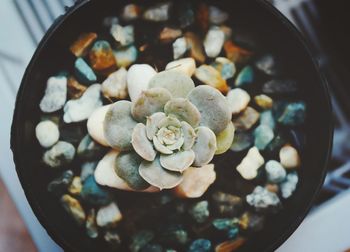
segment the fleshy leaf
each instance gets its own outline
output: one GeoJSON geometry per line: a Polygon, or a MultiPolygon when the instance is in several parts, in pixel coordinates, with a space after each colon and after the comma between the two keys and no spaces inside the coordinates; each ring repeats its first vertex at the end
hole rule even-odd
{"type": "Polygon", "coordinates": [[[199,167],[203,166],[209,163],[212,159],[217,149],[216,137],[214,133],[209,128],[200,126],[196,130],[197,138],[195,143],[192,149],[195,153],[196,157],[195,156],[194,166],[199,167]]]}
{"type": "Polygon", "coordinates": [[[196,134],[193,128],[186,122],[181,122],[182,126],[183,136],[184,140],[183,149],[186,150],[190,150],[194,144],[196,138],[196,134]]]}
{"type": "Polygon", "coordinates": [[[224,153],[228,150],[229,150],[232,145],[235,133],[235,128],[232,122],[231,122],[224,131],[220,132],[216,137],[217,145],[217,150],[215,154],[215,155],[219,155],[224,153]]]}
{"type": "Polygon", "coordinates": [[[132,150],[131,137],[133,130],[137,123],[133,118],[131,114],[131,108],[132,104],[128,101],[118,101],[109,108],[105,117],[104,122],[104,135],[109,145],[113,148],[120,151],[132,150]]]}
{"type": "Polygon", "coordinates": [[[153,162],[143,161],[140,166],[139,168],[139,172],[143,179],[145,180],[152,185],[161,189],[170,189],[175,187],[181,183],[183,178],[182,173],[168,171],[163,168],[160,163],[159,158],[156,158],[153,162]]]}
{"type": "Polygon", "coordinates": [[[182,98],[175,98],[168,101],[164,108],[164,112],[168,115],[173,115],[179,119],[181,121],[185,121],[189,123],[192,127],[198,127],[200,121],[201,115],[197,108],[190,102],[186,99],[182,98]]]}
{"type": "Polygon", "coordinates": [[[123,152],[125,153],[120,153],[117,157],[115,161],[115,170],[118,176],[126,182],[132,189],[137,190],[143,190],[147,189],[150,185],[140,176],[139,171],[139,167],[142,161],[142,158],[137,155],[136,153],[132,152],[123,152]]]}
{"type": "Polygon", "coordinates": [[[195,85],[192,79],[188,76],[182,73],[180,73],[176,71],[165,71],[157,74],[150,80],[149,84],[149,88],[161,87],[166,89],[171,93],[174,98],[186,98],[189,93],[195,88],[195,85]]]}
{"type": "Polygon", "coordinates": [[[148,116],[150,116],[155,113],[158,112],[163,112],[164,107],[167,102],[171,99],[171,95],[169,91],[163,88],[153,88],[142,92],[140,96],[133,105],[132,108],[132,114],[135,120],[139,122],[145,123],[148,116]]]}
{"type": "Polygon", "coordinates": [[[153,138],[153,142],[154,146],[158,152],[159,151],[160,153],[167,154],[172,154],[173,152],[173,151],[164,146],[158,139],[155,135],[153,138]]]}
{"type": "Polygon", "coordinates": [[[195,156],[194,152],[191,150],[187,150],[189,151],[180,151],[171,155],[161,155],[160,158],[160,162],[162,166],[163,167],[168,170],[173,171],[182,172],[192,165],[193,161],[194,163],[195,156]]]}
{"type": "Polygon", "coordinates": [[[227,126],[231,120],[232,116],[228,103],[225,97],[216,89],[209,86],[203,85],[199,86],[192,90],[188,97],[189,101],[197,107],[200,112],[201,116],[201,120],[200,125],[209,127],[213,131],[217,134],[224,130],[227,126]]]}
{"type": "Polygon", "coordinates": [[[148,161],[152,161],[154,160],[156,156],[156,152],[153,147],[153,145],[149,140],[146,135],[146,127],[144,124],[140,123],[135,126],[135,127],[132,134],[132,145],[137,154],[141,156],[144,159],[148,161]]]}
{"type": "Polygon", "coordinates": [[[147,117],[146,128],[146,133],[149,140],[153,140],[153,138],[155,135],[158,129],[158,126],[159,122],[165,118],[166,118],[166,115],[162,112],[158,112],[156,113],[155,113],[149,117],[147,117]]]}

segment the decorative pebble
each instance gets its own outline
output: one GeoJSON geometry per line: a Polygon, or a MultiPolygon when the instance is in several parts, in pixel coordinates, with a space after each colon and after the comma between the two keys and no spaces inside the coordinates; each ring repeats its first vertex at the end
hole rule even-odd
{"type": "Polygon", "coordinates": [[[95,71],[105,75],[107,75],[115,70],[117,66],[115,58],[111,46],[108,41],[103,40],[99,40],[94,43],[94,44],[89,54],[90,63],[92,67],[95,71]]]}
{"type": "Polygon", "coordinates": [[[89,135],[86,135],[82,140],[78,146],[77,150],[77,154],[81,159],[88,160],[95,160],[99,159],[105,154],[106,150],[106,148],[105,148],[94,141],[93,140],[89,135]]]}
{"type": "Polygon", "coordinates": [[[153,231],[149,230],[143,230],[139,231],[131,237],[131,242],[129,248],[131,252],[138,252],[145,246],[153,240],[155,236],[153,231]]]}
{"type": "Polygon", "coordinates": [[[267,146],[273,139],[274,137],[274,133],[272,129],[267,125],[259,125],[254,131],[254,138],[255,136],[254,145],[260,150],[264,150],[267,146]]]}
{"type": "Polygon", "coordinates": [[[81,97],[86,90],[88,88],[84,85],[83,85],[77,81],[75,77],[71,76],[68,79],[67,85],[68,93],[68,97],[71,99],[77,99],[81,97]]]}
{"type": "Polygon", "coordinates": [[[249,212],[245,212],[241,217],[239,223],[241,229],[249,233],[253,232],[257,232],[261,230],[264,226],[265,220],[264,216],[263,216],[259,214],[249,212]]]}
{"type": "Polygon", "coordinates": [[[149,65],[145,64],[135,64],[129,68],[127,76],[127,82],[129,95],[131,99],[131,101],[136,101],[142,92],[148,89],[150,80],[158,73],[149,65]]]}
{"type": "Polygon", "coordinates": [[[251,133],[245,132],[236,132],[235,135],[232,145],[230,149],[235,152],[240,152],[245,150],[251,147],[254,143],[254,139],[251,133]]]}
{"type": "Polygon", "coordinates": [[[237,130],[245,131],[250,129],[256,124],[260,117],[260,114],[254,109],[250,107],[247,107],[239,117],[233,119],[233,122],[237,130]]]}
{"type": "Polygon", "coordinates": [[[118,24],[112,25],[110,32],[114,39],[122,46],[127,46],[133,43],[134,43],[134,27],[131,25],[124,26],[124,27],[118,24]]]}
{"type": "Polygon", "coordinates": [[[246,200],[249,205],[253,206],[256,210],[257,211],[264,211],[270,209],[275,209],[280,207],[280,201],[277,195],[260,186],[257,186],[252,193],[246,196],[246,200]]]}
{"type": "Polygon", "coordinates": [[[104,238],[104,240],[114,249],[118,249],[121,245],[122,241],[120,236],[118,232],[115,230],[109,230],[105,233],[104,238]]]}
{"type": "Polygon", "coordinates": [[[258,169],[265,163],[264,159],[259,152],[259,151],[256,147],[252,147],[248,152],[246,156],[242,161],[236,168],[243,178],[247,180],[251,180],[257,177],[258,173],[258,169]]]}
{"type": "Polygon", "coordinates": [[[237,229],[239,223],[239,219],[235,218],[230,218],[232,219],[226,218],[224,219],[214,219],[212,222],[213,227],[217,230],[222,231],[228,231],[233,229],[237,229]]]}
{"type": "Polygon", "coordinates": [[[228,14],[217,7],[213,6],[210,6],[209,9],[209,19],[210,23],[217,25],[219,25],[225,22],[229,17],[229,15],[228,14]]]}
{"type": "Polygon", "coordinates": [[[208,252],[212,251],[212,246],[211,241],[204,239],[197,239],[192,242],[187,252],[208,252]]]}
{"type": "Polygon", "coordinates": [[[59,130],[57,125],[51,121],[47,120],[48,121],[43,121],[38,124],[35,129],[36,137],[42,147],[47,148],[48,148],[54,145],[59,139],[59,134],[60,136],[59,130]]]}
{"type": "Polygon", "coordinates": [[[200,198],[208,189],[211,184],[215,181],[216,177],[216,173],[214,170],[214,164],[210,164],[200,168],[196,168],[192,167],[188,168],[184,173],[183,180],[180,185],[175,188],[175,194],[182,198],[200,198]]]}
{"type": "Polygon", "coordinates": [[[279,183],[283,181],[286,177],[287,174],[286,171],[280,163],[274,160],[271,160],[266,163],[265,167],[267,178],[267,180],[271,183],[279,183]]]}
{"type": "Polygon", "coordinates": [[[135,4],[129,4],[125,6],[122,11],[121,16],[124,21],[132,21],[138,19],[141,13],[141,10],[139,6],[135,4]]]}
{"type": "Polygon", "coordinates": [[[95,83],[97,81],[97,77],[93,71],[83,58],[77,58],[77,59],[74,66],[75,68],[75,72],[77,80],[84,84],[88,84],[87,85],[95,83]]]}
{"type": "Polygon", "coordinates": [[[217,245],[215,248],[215,252],[233,252],[240,248],[246,241],[246,239],[241,237],[236,238],[238,239],[226,241],[217,245]]]}
{"type": "Polygon", "coordinates": [[[86,162],[81,165],[81,170],[80,177],[82,182],[83,182],[91,175],[93,175],[97,165],[97,162],[86,162]]]}
{"type": "Polygon", "coordinates": [[[104,135],[103,124],[107,112],[112,105],[106,105],[95,110],[89,117],[87,123],[87,129],[89,134],[95,141],[104,146],[109,146],[109,145],[104,135]]]}
{"type": "Polygon", "coordinates": [[[273,105],[273,100],[269,96],[262,94],[263,95],[258,95],[254,97],[254,100],[255,102],[260,108],[265,109],[271,109],[273,105]]]}
{"type": "Polygon", "coordinates": [[[97,108],[102,107],[101,92],[101,85],[95,84],[89,87],[85,92],[81,98],[75,100],[71,100],[66,103],[64,107],[64,114],[63,118],[65,123],[81,122],[88,119],[89,117],[97,108]]]}
{"type": "Polygon", "coordinates": [[[78,225],[83,225],[85,222],[86,215],[79,201],[71,196],[66,194],[61,197],[61,203],[66,212],[75,220],[78,225]]]}
{"type": "Polygon", "coordinates": [[[188,47],[190,52],[190,56],[200,63],[204,63],[206,59],[206,58],[202,42],[200,38],[194,33],[190,32],[186,32],[188,33],[185,33],[186,43],[187,41],[187,47],[188,47]]]}
{"type": "Polygon", "coordinates": [[[229,107],[233,115],[234,114],[235,115],[240,113],[241,112],[246,109],[251,99],[250,95],[244,90],[239,88],[236,88],[229,91],[226,97],[229,104],[229,107]]]}
{"type": "Polygon", "coordinates": [[[230,194],[218,191],[219,192],[215,192],[212,196],[214,210],[215,209],[219,215],[224,216],[233,217],[238,215],[242,209],[243,207],[243,202],[241,198],[237,196],[230,194]]]}
{"type": "Polygon", "coordinates": [[[282,124],[288,126],[297,126],[302,124],[305,122],[306,112],[306,106],[304,102],[294,102],[287,104],[284,108],[283,112],[278,117],[277,121],[282,124]]]}
{"type": "Polygon", "coordinates": [[[161,242],[166,243],[170,245],[178,246],[185,245],[188,241],[189,240],[188,233],[181,225],[171,225],[166,227],[161,231],[159,239],[161,242]]]}
{"type": "Polygon", "coordinates": [[[209,30],[204,41],[204,45],[205,51],[208,57],[214,58],[218,56],[222,50],[224,43],[225,39],[225,35],[224,32],[218,27],[214,26],[209,29],[209,30]]]}
{"type": "Polygon", "coordinates": [[[127,67],[128,67],[136,61],[138,57],[138,52],[137,48],[133,45],[130,45],[130,46],[119,48],[116,50],[114,50],[114,56],[116,60],[118,68],[127,67]]]}
{"type": "Polygon", "coordinates": [[[235,63],[235,64],[240,63],[244,63],[250,59],[253,54],[253,53],[240,47],[235,44],[230,40],[229,40],[224,43],[224,48],[226,55],[226,57],[235,63]]]}
{"type": "Polygon", "coordinates": [[[113,228],[117,226],[118,224],[122,219],[122,215],[116,203],[113,202],[108,205],[103,207],[98,210],[96,218],[96,222],[99,227],[106,228],[113,228]]]}
{"type": "Polygon", "coordinates": [[[256,68],[260,70],[266,74],[271,76],[275,76],[279,74],[280,71],[279,71],[276,60],[274,56],[270,54],[265,54],[267,55],[264,55],[257,60],[255,64],[256,68]]]}
{"type": "Polygon", "coordinates": [[[267,110],[262,112],[261,111],[260,118],[260,125],[265,125],[272,129],[273,131],[276,127],[276,124],[275,119],[271,110],[267,110]]]}
{"type": "Polygon", "coordinates": [[[278,155],[279,152],[282,147],[286,144],[287,144],[287,138],[283,132],[277,132],[276,136],[275,137],[271,142],[266,148],[266,150],[274,155],[278,155]]]}
{"type": "Polygon", "coordinates": [[[159,39],[162,43],[169,43],[173,41],[181,36],[182,36],[182,31],[181,29],[177,29],[166,27],[160,32],[159,39]]]}
{"type": "Polygon", "coordinates": [[[294,172],[288,174],[285,181],[280,184],[281,194],[284,199],[287,199],[293,195],[294,191],[295,191],[299,180],[298,175],[298,174],[294,172]]]}
{"type": "Polygon", "coordinates": [[[234,227],[230,229],[229,229],[227,233],[227,237],[230,239],[234,239],[237,238],[237,237],[239,233],[239,229],[238,227],[234,227]]]}
{"type": "Polygon", "coordinates": [[[267,94],[270,95],[284,95],[293,94],[297,92],[298,90],[298,85],[296,81],[294,80],[287,80],[279,79],[275,79],[265,83],[262,88],[262,91],[267,94]]]}
{"type": "Polygon", "coordinates": [[[91,175],[84,181],[82,190],[81,192],[81,196],[87,203],[98,206],[102,205],[106,205],[110,203],[111,201],[111,196],[109,192],[108,191],[97,184],[93,175],[91,175]]]}
{"type": "Polygon", "coordinates": [[[60,141],[44,153],[43,159],[44,163],[50,167],[55,168],[57,168],[68,164],[74,159],[75,153],[75,147],[71,144],[66,142],[60,141]]]}
{"type": "Polygon", "coordinates": [[[199,80],[207,85],[211,86],[215,88],[224,93],[228,93],[227,92],[229,88],[226,81],[222,78],[220,73],[213,67],[209,65],[203,65],[196,69],[195,73],[195,77],[199,80]]]}
{"type": "Polygon", "coordinates": [[[47,113],[51,113],[59,110],[62,109],[66,101],[67,95],[67,78],[62,76],[58,76],[56,77],[50,77],[47,82],[45,93],[40,103],[40,107],[41,111],[47,113]]]}
{"type": "Polygon", "coordinates": [[[48,190],[50,193],[54,193],[56,196],[60,196],[65,193],[67,189],[70,185],[72,183],[73,177],[73,172],[70,170],[68,170],[64,172],[63,171],[62,175],[51,182],[50,182],[48,186],[48,190]]]}
{"type": "Polygon", "coordinates": [[[294,169],[299,167],[301,163],[300,158],[300,157],[297,150],[293,147],[289,145],[286,145],[280,150],[279,155],[280,161],[283,167],[287,169],[294,169]]]}
{"type": "Polygon", "coordinates": [[[103,94],[106,98],[122,99],[126,99],[128,97],[127,82],[127,70],[123,67],[117,71],[109,75],[108,77],[102,84],[101,90],[103,94]]]}
{"type": "Polygon", "coordinates": [[[80,193],[82,189],[82,185],[80,177],[77,177],[77,176],[73,178],[72,182],[68,188],[69,193],[74,196],[78,196],[80,193]]]}
{"type": "Polygon", "coordinates": [[[209,205],[208,201],[202,201],[195,203],[188,211],[190,216],[198,223],[203,223],[208,219],[210,214],[209,211],[209,205]]]}
{"type": "Polygon", "coordinates": [[[240,87],[251,84],[253,83],[255,78],[254,73],[254,71],[252,67],[250,66],[246,66],[241,70],[237,76],[236,80],[235,81],[235,86],[240,87]]]}
{"type": "Polygon", "coordinates": [[[96,216],[95,209],[91,209],[88,214],[86,220],[85,226],[86,230],[86,234],[91,238],[94,239],[98,237],[99,233],[98,234],[98,229],[96,221],[96,216]]]}
{"type": "Polygon", "coordinates": [[[187,40],[183,37],[176,39],[174,43],[173,44],[173,55],[174,59],[178,59],[182,57],[186,52],[188,49],[187,40]]]}
{"type": "Polygon", "coordinates": [[[144,19],[149,21],[160,22],[167,21],[169,18],[169,14],[170,8],[172,4],[169,2],[164,2],[166,3],[161,3],[154,6],[146,10],[143,15],[144,19]]]}
{"type": "Polygon", "coordinates": [[[80,35],[76,41],[71,45],[70,50],[76,57],[85,57],[88,52],[91,46],[96,39],[97,38],[97,34],[95,33],[84,33],[80,35]]]}
{"type": "Polygon", "coordinates": [[[192,77],[196,69],[196,64],[194,59],[192,58],[185,58],[181,59],[168,63],[165,69],[166,70],[173,71],[177,71],[187,75],[187,76],[192,77]]]}
{"type": "Polygon", "coordinates": [[[211,64],[215,69],[219,71],[223,79],[226,80],[233,78],[236,72],[236,67],[234,63],[228,59],[223,57],[219,57],[214,60],[216,61],[211,64]]]}
{"type": "Polygon", "coordinates": [[[178,18],[180,25],[181,28],[185,28],[193,24],[195,20],[195,14],[191,3],[186,2],[182,4],[178,3],[177,4],[179,9],[178,18]]]}

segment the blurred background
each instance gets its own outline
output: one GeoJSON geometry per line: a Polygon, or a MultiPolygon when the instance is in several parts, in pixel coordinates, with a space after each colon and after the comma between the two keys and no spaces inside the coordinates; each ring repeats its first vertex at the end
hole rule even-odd
{"type": "MultiPolygon", "coordinates": [[[[277,250],[281,252],[298,251],[315,252],[333,252],[350,251],[350,123],[350,29],[349,0],[270,0],[307,38],[322,71],[330,83],[330,87],[333,103],[335,123],[335,132],[333,154],[328,170],[327,177],[321,192],[308,216],[294,234],[277,250]]],[[[0,251],[9,252],[25,251],[30,252],[38,251],[43,252],[62,251],[50,238],[34,216],[26,200],[16,174],[9,145],[10,139],[10,128],[16,93],[24,71],[38,43],[46,31],[57,17],[65,12],[65,8],[74,4],[74,0],[0,0],[0,99],[2,103],[0,107],[0,154],[0,251]]]]}

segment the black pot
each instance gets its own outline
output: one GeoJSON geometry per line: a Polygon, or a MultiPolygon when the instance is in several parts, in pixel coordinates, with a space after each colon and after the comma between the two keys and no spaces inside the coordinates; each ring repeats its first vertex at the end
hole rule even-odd
{"type": "MultiPolygon", "coordinates": [[[[282,62],[291,76],[297,76],[302,84],[300,98],[305,100],[308,106],[307,122],[304,128],[306,143],[302,152],[303,165],[300,170],[300,182],[294,195],[285,205],[284,210],[267,222],[263,231],[257,234],[247,243],[242,247],[242,251],[272,251],[282,244],[299,225],[310,208],[315,197],[323,182],[331,149],[333,127],[329,92],[325,81],[303,39],[289,21],[285,18],[269,4],[263,1],[255,0],[222,0],[220,1],[209,1],[229,12],[233,26],[244,28],[247,33],[255,34],[260,39],[259,43],[265,50],[269,50],[281,56],[282,62]]],[[[52,178],[48,176],[47,168],[40,164],[42,151],[36,141],[34,129],[39,120],[40,113],[38,104],[44,92],[47,78],[61,70],[73,65],[74,59],[67,49],[72,41],[83,31],[99,31],[103,17],[118,14],[119,8],[129,2],[125,0],[87,1],[80,1],[63,16],[59,18],[49,30],[38,47],[24,75],[20,89],[18,93],[12,128],[11,147],[13,151],[16,169],[25,193],[34,213],[53,239],[66,251],[109,251],[105,243],[89,239],[85,234],[66,214],[57,201],[47,191],[47,185],[52,178]]],[[[227,169],[233,169],[228,157],[220,164],[227,166],[227,169]]],[[[136,1],[140,4],[149,5],[157,1],[136,1]]]]}

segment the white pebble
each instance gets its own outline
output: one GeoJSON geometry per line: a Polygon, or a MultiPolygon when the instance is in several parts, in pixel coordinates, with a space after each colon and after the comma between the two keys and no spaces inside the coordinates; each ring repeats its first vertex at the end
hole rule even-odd
{"type": "Polygon", "coordinates": [[[48,79],[44,97],[42,99],[40,103],[40,108],[43,112],[47,113],[51,113],[60,110],[64,105],[66,101],[67,97],[67,78],[63,76],[58,76],[60,77],[51,77],[48,79]]]}
{"type": "Polygon", "coordinates": [[[282,147],[279,153],[279,155],[280,161],[284,168],[288,169],[292,169],[296,168],[300,166],[300,158],[298,153],[296,149],[293,147],[289,145],[285,145],[287,146],[282,147]]]}
{"type": "Polygon", "coordinates": [[[248,152],[248,153],[241,163],[237,166],[237,170],[241,175],[244,179],[249,180],[255,179],[258,173],[258,169],[263,165],[265,161],[259,151],[256,147],[252,147],[248,152]]]}
{"type": "Polygon", "coordinates": [[[110,32],[114,39],[118,42],[123,46],[126,46],[132,44],[134,41],[134,27],[131,25],[126,26],[124,27],[118,24],[113,24],[110,30],[110,32]]]}
{"type": "Polygon", "coordinates": [[[106,114],[111,105],[107,105],[97,109],[92,113],[88,119],[87,124],[87,129],[89,134],[95,141],[104,146],[109,146],[104,135],[104,131],[103,126],[106,114]]]}
{"type": "Polygon", "coordinates": [[[268,191],[267,189],[260,186],[257,186],[252,193],[246,196],[246,200],[248,204],[256,208],[257,210],[261,210],[266,209],[270,207],[275,207],[279,205],[280,201],[278,197],[275,193],[268,191]]]}
{"type": "Polygon", "coordinates": [[[185,58],[174,61],[173,61],[167,64],[166,69],[166,70],[177,71],[185,74],[189,76],[190,78],[193,75],[196,69],[196,64],[194,59],[192,58],[185,58]]]}
{"type": "Polygon", "coordinates": [[[108,205],[99,209],[97,213],[96,220],[98,226],[101,227],[116,227],[116,226],[122,219],[122,215],[117,205],[113,202],[108,205]]]}
{"type": "Polygon", "coordinates": [[[214,58],[218,56],[220,53],[223,47],[225,39],[225,35],[223,31],[218,27],[211,27],[207,34],[205,39],[204,44],[205,51],[208,57],[214,58]]]}
{"type": "Polygon", "coordinates": [[[227,100],[229,104],[229,108],[231,111],[233,115],[238,114],[246,108],[247,108],[248,105],[251,99],[250,95],[244,90],[239,88],[238,88],[231,90],[227,95],[227,100]]]}
{"type": "Polygon", "coordinates": [[[98,108],[102,106],[101,93],[101,84],[94,84],[89,87],[79,99],[73,100],[68,101],[64,107],[64,116],[63,118],[65,123],[80,122],[88,119],[91,114],[98,108]]]}
{"type": "Polygon", "coordinates": [[[296,189],[299,179],[297,173],[290,173],[289,175],[288,173],[286,180],[282,183],[280,185],[281,193],[282,197],[286,199],[292,196],[294,192],[296,189]]]}
{"type": "Polygon", "coordinates": [[[60,133],[57,125],[51,121],[41,121],[36,127],[36,136],[41,146],[45,148],[48,148],[54,145],[59,139],[60,133]]]}
{"type": "Polygon", "coordinates": [[[271,160],[266,163],[265,168],[267,175],[267,180],[272,183],[279,183],[283,181],[286,177],[287,174],[286,171],[280,163],[274,160],[271,160]]]}
{"type": "Polygon", "coordinates": [[[188,47],[186,39],[183,37],[177,39],[176,40],[173,44],[173,53],[174,59],[178,59],[184,55],[188,49],[188,47]]]}
{"type": "Polygon", "coordinates": [[[102,83],[102,91],[103,95],[107,98],[124,99],[126,99],[128,95],[127,86],[127,70],[123,67],[117,71],[109,75],[107,79],[102,83]]]}
{"type": "Polygon", "coordinates": [[[128,91],[131,101],[136,101],[142,92],[148,89],[149,83],[150,81],[157,72],[150,65],[144,64],[135,64],[130,67],[128,71],[127,77],[127,81],[128,91]]]}

